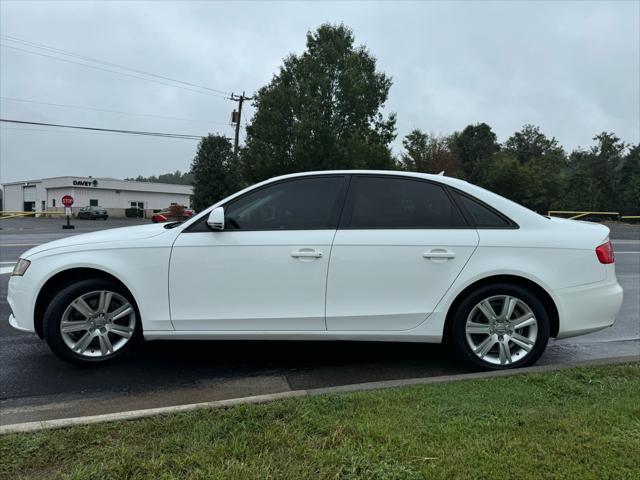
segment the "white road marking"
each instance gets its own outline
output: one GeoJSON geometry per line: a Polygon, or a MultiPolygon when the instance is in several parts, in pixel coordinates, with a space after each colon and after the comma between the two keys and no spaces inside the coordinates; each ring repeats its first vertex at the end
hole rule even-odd
{"type": "Polygon", "coordinates": [[[8,266],[10,267],[0,267],[0,274],[8,274],[12,272],[13,270],[13,266],[8,266]]]}

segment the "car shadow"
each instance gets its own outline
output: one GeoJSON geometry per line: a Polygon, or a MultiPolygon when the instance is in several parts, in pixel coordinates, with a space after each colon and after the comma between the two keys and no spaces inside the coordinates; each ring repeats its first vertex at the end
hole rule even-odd
{"type": "Polygon", "coordinates": [[[281,377],[291,389],[307,389],[377,381],[444,375],[469,372],[469,368],[460,362],[446,345],[409,343],[326,341],[156,341],[143,343],[133,352],[110,364],[93,367],[81,367],[68,364],[52,354],[44,342],[39,341],[28,349],[15,349],[25,353],[18,362],[21,375],[6,371],[7,377],[18,378],[17,383],[2,391],[2,398],[10,398],[58,394],[97,393],[106,392],[110,394],[133,393],[200,385],[254,377],[281,377]]]}

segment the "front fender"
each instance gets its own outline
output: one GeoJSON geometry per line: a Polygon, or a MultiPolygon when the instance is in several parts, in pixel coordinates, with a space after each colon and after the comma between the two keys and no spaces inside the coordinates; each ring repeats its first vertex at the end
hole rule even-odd
{"type": "Polygon", "coordinates": [[[151,330],[174,330],[170,320],[168,293],[168,269],[170,253],[170,246],[150,248],[121,248],[47,254],[47,252],[31,257],[32,262],[24,277],[20,279],[21,302],[27,302],[29,306],[27,313],[32,320],[34,317],[36,301],[39,293],[45,285],[60,273],[78,268],[98,270],[106,273],[117,279],[130,291],[139,308],[143,328],[151,330]],[[30,292],[30,296],[24,295],[26,291],[30,292]]]}

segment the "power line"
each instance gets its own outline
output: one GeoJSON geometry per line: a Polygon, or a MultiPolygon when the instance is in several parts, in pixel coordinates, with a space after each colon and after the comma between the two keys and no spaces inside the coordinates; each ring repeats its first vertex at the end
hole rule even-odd
{"type": "Polygon", "coordinates": [[[101,136],[132,136],[124,133],[99,132],[80,130],[67,130],[39,128],[34,128],[12,127],[0,126],[0,132],[8,131],[31,132],[37,132],[59,134],[83,134],[101,136]]]}
{"type": "Polygon", "coordinates": [[[0,118],[0,122],[24,125],[29,125],[76,129],[81,130],[103,132],[110,132],[134,135],[152,136],[170,138],[194,140],[201,140],[204,135],[197,135],[157,132],[138,131],[134,130],[116,129],[101,128],[95,127],[82,126],[58,124],[38,122],[9,119],[0,118]]]}
{"type": "Polygon", "coordinates": [[[188,91],[223,99],[228,99],[228,97],[200,90],[180,86],[136,75],[104,68],[68,59],[58,57],[13,46],[4,44],[0,44],[3,47],[31,54],[49,58],[64,62],[78,65],[93,69],[112,73],[133,78],[144,80],[150,82],[182,89],[188,91]]]}
{"type": "Polygon", "coordinates": [[[192,119],[159,115],[130,112],[106,109],[76,105],[54,103],[25,99],[10,97],[0,96],[0,99],[18,102],[38,104],[59,107],[102,112],[153,118],[176,120],[190,122],[210,124],[214,124],[230,126],[230,124],[225,122],[192,119]]]}
{"type": "Polygon", "coordinates": [[[65,50],[34,42],[22,39],[12,36],[0,33],[0,37],[8,41],[21,44],[51,52],[60,54],[74,58],[113,67],[120,69],[177,83],[210,91],[228,96],[230,92],[201,85],[157,74],[134,68],[111,62],[105,61],[90,57],[81,55],[65,50]]]}

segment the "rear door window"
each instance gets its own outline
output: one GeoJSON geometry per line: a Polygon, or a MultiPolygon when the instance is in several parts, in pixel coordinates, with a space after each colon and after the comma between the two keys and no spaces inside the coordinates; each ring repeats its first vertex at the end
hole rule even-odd
{"type": "Polygon", "coordinates": [[[353,178],[347,203],[344,223],[345,228],[358,229],[413,229],[436,228],[458,228],[467,226],[457,206],[451,200],[444,187],[433,183],[414,179],[394,177],[357,176],[353,178]]]}

